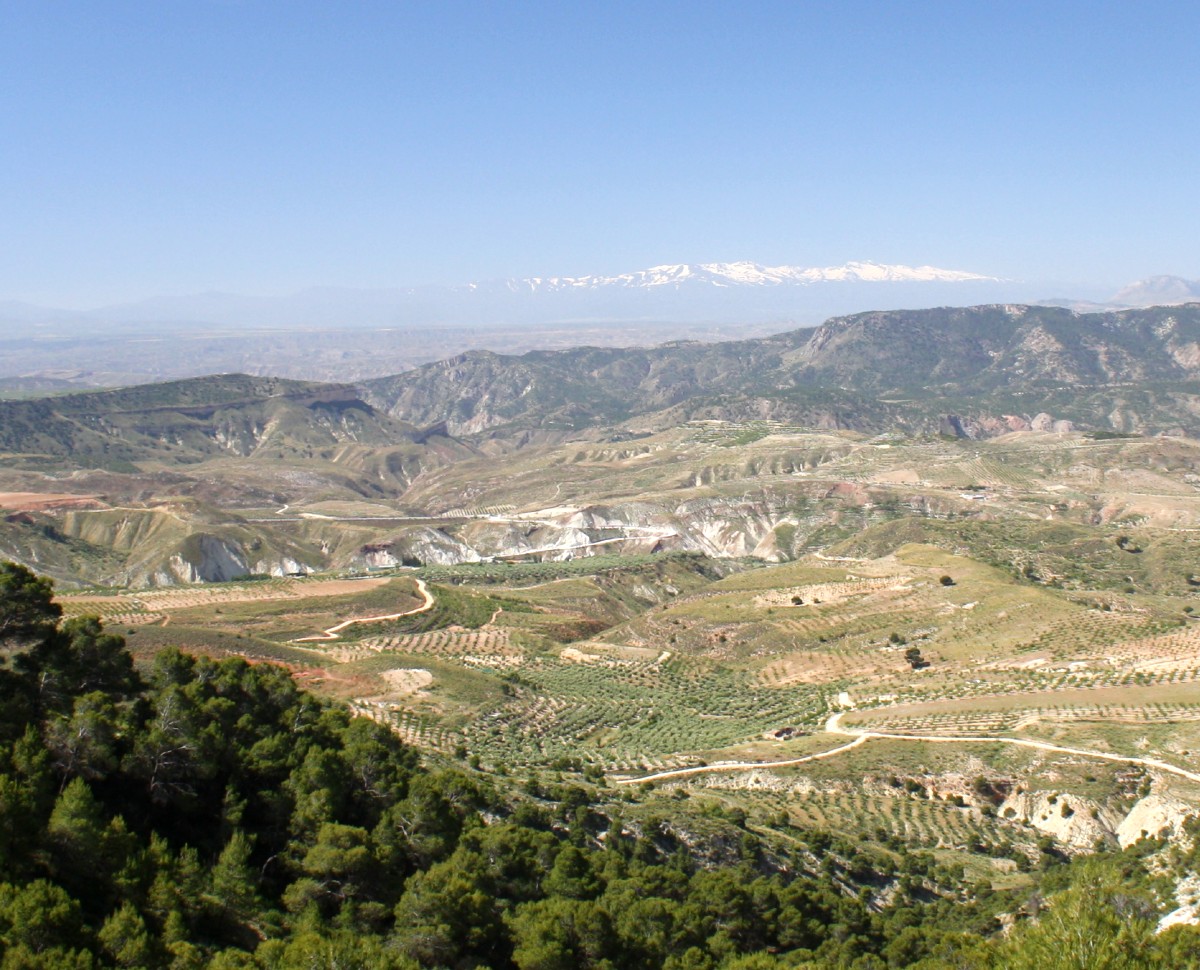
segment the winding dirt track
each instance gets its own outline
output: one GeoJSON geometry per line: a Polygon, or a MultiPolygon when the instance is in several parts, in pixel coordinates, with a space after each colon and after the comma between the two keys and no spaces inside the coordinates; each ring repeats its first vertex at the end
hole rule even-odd
{"type": "Polygon", "coordinates": [[[341,631],[352,625],[393,620],[427,611],[433,607],[435,600],[422,579],[414,577],[418,590],[424,598],[422,605],[406,611],[383,615],[348,619],[325,630],[321,634],[296,639],[292,642],[298,643],[337,640],[341,631]]]}
{"type": "Polygon", "coordinates": [[[853,741],[829,750],[791,760],[725,763],[660,772],[635,778],[617,780],[619,784],[631,784],[675,778],[710,772],[731,771],[764,768],[787,767],[843,753],[872,739],[883,739],[946,743],[1003,743],[1042,750],[1143,766],[1172,774],[1200,783],[1200,773],[1190,771],[1153,758],[1132,757],[1058,745],[1026,739],[1001,736],[943,736],[873,732],[842,727],[840,721],[845,711],[831,716],[826,722],[825,731],[833,735],[853,737],[853,741]]]}
{"type": "Polygon", "coordinates": [[[792,766],[837,755],[863,744],[869,739],[869,735],[859,735],[851,742],[829,750],[793,759],[778,761],[744,762],[733,762],[664,771],[635,778],[617,779],[616,784],[631,784],[690,776],[703,773],[792,766]]]}

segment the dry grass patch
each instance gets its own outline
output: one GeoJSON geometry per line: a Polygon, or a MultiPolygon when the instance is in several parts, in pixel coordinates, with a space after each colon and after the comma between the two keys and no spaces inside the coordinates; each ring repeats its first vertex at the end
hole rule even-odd
{"type": "Polygon", "coordinates": [[[0,492],[0,509],[10,512],[39,512],[60,509],[76,508],[87,509],[105,507],[98,496],[61,493],[0,492]]]}
{"type": "Polygon", "coordinates": [[[380,675],[389,688],[389,695],[396,696],[420,695],[425,693],[424,689],[433,683],[433,676],[430,671],[422,668],[398,668],[383,671],[380,675]]]}

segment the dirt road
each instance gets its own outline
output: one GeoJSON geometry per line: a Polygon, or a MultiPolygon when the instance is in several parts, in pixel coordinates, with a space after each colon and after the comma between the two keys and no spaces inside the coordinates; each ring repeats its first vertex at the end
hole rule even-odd
{"type": "Polygon", "coordinates": [[[422,579],[415,578],[416,585],[424,600],[422,605],[406,611],[390,614],[375,616],[348,619],[325,630],[321,634],[296,639],[292,642],[298,643],[320,641],[327,641],[339,639],[340,632],[352,625],[370,623],[393,620],[427,611],[433,607],[435,600],[422,579]]]}
{"type": "Polygon", "coordinates": [[[670,779],[711,772],[788,767],[819,759],[836,756],[874,739],[902,740],[937,743],[1004,743],[1046,751],[1099,759],[1114,762],[1140,765],[1188,779],[1200,783],[1200,773],[1189,771],[1158,759],[1127,756],[1059,745],[1028,739],[989,735],[971,736],[945,736],[875,732],[843,727],[840,722],[845,712],[838,712],[828,718],[824,731],[833,735],[854,738],[851,742],[829,750],[795,759],[771,761],[721,763],[692,768],[665,771],[630,779],[619,779],[618,784],[629,784],[670,779]]]}
{"type": "Polygon", "coordinates": [[[873,738],[943,743],[1003,743],[1041,750],[1093,758],[1115,762],[1140,765],[1180,776],[1200,783],[1200,773],[1189,771],[1158,759],[1127,756],[1059,745],[1028,739],[1003,736],[944,736],[874,732],[842,727],[840,721],[845,712],[840,712],[831,716],[826,723],[825,729],[828,733],[865,739],[873,738]]]}

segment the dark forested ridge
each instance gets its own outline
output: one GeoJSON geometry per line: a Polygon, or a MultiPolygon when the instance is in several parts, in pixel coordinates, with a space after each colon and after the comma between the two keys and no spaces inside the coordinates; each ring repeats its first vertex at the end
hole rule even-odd
{"type": "MultiPolygon", "coordinates": [[[[778,844],[758,837],[732,814],[716,819],[705,842],[679,837],[686,826],[672,817],[628,825],[620,813],[640,796],[616,793],[595,776],[523,780],[426,764],[388,730],[300,691],[282,667],[162,652],[144,671],[136,668],[122,641],[90,618],[61,621],[49,583],[10,563],[0,571],[0,817],[0,967],[342,968],[357,967],[679,968],[858,967],[1183,967],[1200,965],[1200,933],[1186,926],[1153,936],[1159,898],[1144,859],[1156,842],[1079,865],[1044,852],[1039,891],[1021,897],[962,882],[960,873],[900,844],[888,855],[868,855],[828,832],[795,831],[778,844]],[[998,934],[1005,913],[1027,915],[1007,940],[998,934]]],[[[1170,864],[1195,869],[1196,852],[1172,855],[1170,864]]]]}

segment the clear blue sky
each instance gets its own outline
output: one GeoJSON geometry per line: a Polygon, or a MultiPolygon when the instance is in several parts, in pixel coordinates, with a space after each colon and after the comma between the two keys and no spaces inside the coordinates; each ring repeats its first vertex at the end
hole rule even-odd
{"type": "Polygon", "coordinates": [[[389,286],[515,276],[619,272],[664,262],[731,260],[823,265],[854,259],[939,265],[1019,278],[1120,284],[1155,272],[1200,277],[1200,3],[1036,2],[512,3],[207,0],[0,0],[0,297],[71,306],[208,289],[274,294],[310,285],[389,286]]]}

